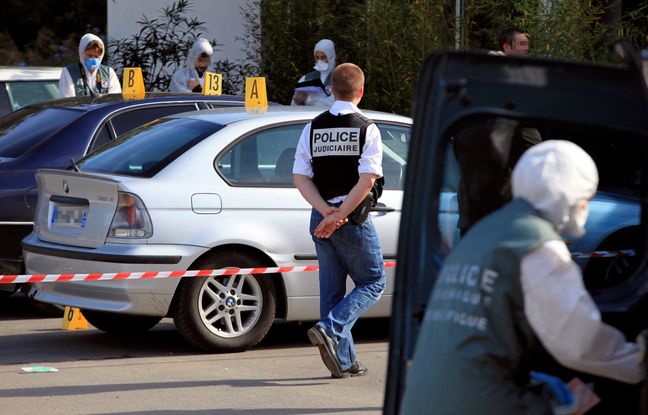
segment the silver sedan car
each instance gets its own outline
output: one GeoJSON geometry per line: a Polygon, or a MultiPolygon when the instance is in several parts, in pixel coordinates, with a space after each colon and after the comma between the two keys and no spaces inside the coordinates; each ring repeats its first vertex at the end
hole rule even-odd
{"type": "MultiPolygon", "coordinates": [[[[37,174],[39,196],[34,231],[22,241],[27,273],[98,273],[313,265],[318,263],[309,231],[310,207],[291,183],[295,148],[304,125],[324,109],[271,107],[265,112],[247,112],[243,108],[210,110],[167,117],[145,125],[78,162],[78,171],[42,170],[37,174]]],[[[252,348],[265,336],[274,321],[303,321],[319,319],[319,293],[317,272],[289,272],[276,274],[48,283],[35,284],[30,293],[37,301],[80,307],[88,321],[101,330],[120,334],[150,329],[164,317],[171,316],[183,337],[196,347],[211,351],[234,351],[252,348]]],[[[377,123],[383,138],[385,190],[372,215],[382,243],[386,261],[395,259],[411,118],[366,110],[365,114],[377,123]]],[[[389,316],[394,273],[390,268],[386,293],[378,304],[366,313],[367,317],[389,316]]]]}

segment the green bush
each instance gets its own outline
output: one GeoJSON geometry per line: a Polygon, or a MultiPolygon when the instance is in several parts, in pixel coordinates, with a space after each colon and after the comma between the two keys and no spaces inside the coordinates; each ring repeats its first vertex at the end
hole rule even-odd
{"type": "MultiPolygon", "coordinates": [[[[267,77],[269,99],[288,104],[297,79],[313,67],[313,46],[320,38],[331,38],[336,44],[337,63],[352,62],[362,67],[366,76],[366,89],[362,107],[410,115],[414,90],[423,59],[434,49],[455,47],[455,2],[447,0],[375,0],[369,1],[315,0],[306,2],[293,0],[251,0],[247,7],[259,7],[261,18],[250,19],[247,38],[252,44],[256,40],[260,46],[249,58],[249,63],[258,69],[259,74],[267,77]]],[[[473,49],[497,49],[497,35],[503,27],[518,26],[530,34],[531,54],[596,62],[614,62],[619,59],[610,53],[610,45],[621,37],[640,49],[648,46],[648,4],[624,14],[620,20],[610,22],[608,8],[621,7],[616,1],[573,0],[465,0],[459,27],[462,37],[462,47],[473,49]]]]}
{"type": "Polygon", "coordinates": [[[168,91],[171,78],[175,70],[184,63],[186,57],[195,40],[201,35],[205,24],[196,18],[189,17],[185,15],[192,10],[188,0],[180,0],[161,10],[162,14],[159,18],[149,18],[145,15],[136,23],[142,27],[138,33],[128,38],[118,39],[111,39],[108,46],[111,53],[111,64],[116,70],[121,79],[123,67],[141,67],[146,90],[168,91]]]}
{"type": "MultiPolygon", "coordinates": [[[[150,18],[143,16],[137,23],[141,26],[139,32],[127,38],[109,40],[109,48],[111,55],[111,64],[116,70],[119,77],[121,78],[124,67],[141,67],[146,90],[153,91],[168,91],[172,75],[180,67],[185,63],[188,54],[196,39],[201,37],[205,24],[196,17],[191,17],[192,5],[188,0],[180,0],[162,9],[160,17],[150,18]]],[[[241,94],[244,83],[244,77],[254,72],[248,63],[228,60],[213,61],[215,71],[223,75],[223,82],[222,89],[224,94],[241,94]]],[[[210,42],[216,51],[218,43],[214,39],[210,42]]]]}

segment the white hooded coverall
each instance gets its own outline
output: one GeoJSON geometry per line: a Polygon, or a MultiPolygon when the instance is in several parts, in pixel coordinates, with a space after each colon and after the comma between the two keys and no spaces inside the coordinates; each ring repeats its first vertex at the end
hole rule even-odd
{"type": "MultiPolygon", "coordinates": [[[[322,93],[312,94],[308,94],[305,105],[312,106],[323,106],[330,107],[333,103],[336,100],[330,90],[331,82],[330,77],[336,66],[336,59],[334,42],[329,39],[322,39],[314,46],[313,55],[317,52],[322,52],[326,55],[328,62],[326,69],[318,69],[318,63],[312,68],[320,73],[320,79],[323,85],[327,88],[329,95],[322,93]]],[[[298,83],[304,82],[306,79],[306,75],[303,75],[298,81],[298,83]]],[[[293,97],[291,105],[297,105],[293,97]]]]}
{"type": "MultiPolygon", "coordinates": [[[[74,82],[67,68],[63,68],[59,82],[59,89],[61,98],[76,96],[74,82]]],[[[84,65],[85,55],[85,50],[88,44],[93,41],[97,41],[101,44],[102,53],[98,60],[102,61],[105,54],[105,49],[103,41],[96,35],[88,33],[81,38],[78,49],[79,55],[79,61],[83,67],[84,65]]],[[[121,93],[122,91],[120,83],[115,71],[111,68],[109,68],[110,76],[108,82],[109,82],[108,93],[121,93]]],[[[89,87],[92,88],[96,85],[97,73],[99,69],[98,67],[92,72],[85,70],[86,82],[89,87]]]]}
{"type": "Polygon", "coordinates": [[[204,73],[199,75],[196,69],[197,60],[203,53],[208,55],[210,60],[205,72],[215,72],[212,59],[213,57],[213,49],[209,41],[204,38],[198,38],[194,43],[190,50],[185,64],[174,72],[170,85],[170,92],[183,92],[188,93],[193,92],[189,87],[188,82],[191,78],[198,81],[202,87],[204,81],[203,77],[204,73]]]}
{"type": "MultiPolygon", "coordinates": [[[[639,348],[636,343],[626,342],[624,335],[613,327],[602,322],[600,312],[585,288],[580,270],[572,260],[564,241],[552,240],[544,243],[524,257],[521,263],[521,280],[526,318],[539,339],[552,356],[563,365],[572,369],[629,383],[637,383],[645,377],[639,358],[639,348]]],[[[569,229],[580,235],[584,233],[586,214],[574,215],[574,207],[584,199],[589,199],[595,194],[598,183],[598,173],[594,162],[588,154],[575,144],[567,141],[549,140],[533,147],[523,154],[514,169],[512,177],[512,192],[514,198],[522,198],[531,203],[541,216],[550,221],[558,231],[564,233],[569,229]]]]}

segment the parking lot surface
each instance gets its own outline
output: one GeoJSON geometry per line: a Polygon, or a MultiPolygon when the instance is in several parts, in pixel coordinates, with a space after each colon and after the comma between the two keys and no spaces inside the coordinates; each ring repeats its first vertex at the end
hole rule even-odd
{"type": "Polygon", "coordinates": [[[43,318],[32,311],[21,296],[13,296],[0,307],[0,412],[22,414],[120,414],[340,414],[380,414],[382,410],[387,353],[388,320],[380,319],[360,322],[355,326],[359,359],[369,367],[369,373],[364,377],[332,379],[320,360],[317,350],[309,344],[305,333],[310,324],[275,325],[267,337],[257,348],[243,353],[203,354],[194,350],[184,342],[170,321],[165,320],[153,330],[138,337],[114,338],[94,329],[71,331],[61,330],[61,318],[43,318]],[[22,368],[36,365],[55,367],[59,372],[45,373],[23,373],[22,368]]]}

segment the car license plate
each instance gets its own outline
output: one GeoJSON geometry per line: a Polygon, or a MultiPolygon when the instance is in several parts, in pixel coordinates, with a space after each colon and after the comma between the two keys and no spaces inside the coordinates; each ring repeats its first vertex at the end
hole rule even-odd
{"type": "Polygon", "coordinates": [[[87,216],[88,206],[68,205],[54,204],[51,221],[52,225],[66,227],[77,227],[84,228],[87,223],[87,216]]]}

